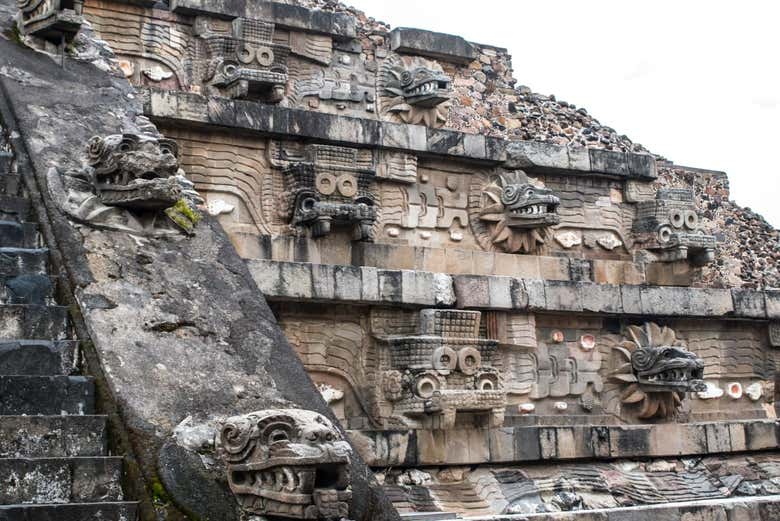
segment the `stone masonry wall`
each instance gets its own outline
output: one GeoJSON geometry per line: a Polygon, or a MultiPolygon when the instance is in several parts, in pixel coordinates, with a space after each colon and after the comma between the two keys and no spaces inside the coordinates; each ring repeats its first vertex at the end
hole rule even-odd
{"type": "MultiPolygon", "coordinates": [[[[565,146],[597,148],[627,152],[648,152],[647,148],[607,125],[603,125],[584,108],[549,95],[534,92],[515,78],[510,56],[506,49],[479,44],[479,59],[459,69],[451,66],[444,70],[455,77],[453,103],[445,126],[466,133],[477,133],[512,140],[527,140],[547,142],[565,146]]],[[[728,181],[725,175],[711,175],[699,170],[670,165],[661,171],[658,186],[692,187],[703,210],[703,221],[706,231],[718,230],[719,243],[716,264],[704,269],[696,285],[717,287],[740,286],[752,288],[779,287],[780,281],[777,265],[780,258],[780,238],[777,231],[757,213],[729,199],[728,181]]],[[[345,13],[354,17],[365,55],[370,58],[391,29],[389,25],[368,16],[361,11],[332,0],[288,0],[287,3],[333,12],[345,13]]],[[[660,161],[664,158],[655,154],[660,161]]]]}

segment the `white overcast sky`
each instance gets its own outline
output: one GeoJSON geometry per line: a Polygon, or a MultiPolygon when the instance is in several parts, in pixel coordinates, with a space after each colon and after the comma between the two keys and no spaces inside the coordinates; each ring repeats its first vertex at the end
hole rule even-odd
{"type": "Polygon", "coordinates": [[[517,81],[534,90],[584,107],[601,122],[680,165],[727,171],[730,179],[732,199],[764,215],[777,229],[780,225],[780,2],[776,0],[709,1],[685,0],[670,1],[546,0],[524,1],[474,0],[343,0],[375,18],[395,26],[415,27],[460,35],[469,40],[509,48],[517,81]]]}

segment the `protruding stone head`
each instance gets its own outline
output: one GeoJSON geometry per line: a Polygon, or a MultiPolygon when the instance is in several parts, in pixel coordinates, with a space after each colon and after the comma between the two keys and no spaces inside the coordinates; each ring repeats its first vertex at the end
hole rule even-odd
{"type": "Polygon", "coordinates": [[[347,516],[351,499],[350,447],[330,421],[320,414],[311,411],[287,409],[283,410],[267,410],[227,419],[218,435],[217,444],[223,457],[227,462],[228,484],[244,510],[249,513],[299,519],[340,519],[347,516]]]}

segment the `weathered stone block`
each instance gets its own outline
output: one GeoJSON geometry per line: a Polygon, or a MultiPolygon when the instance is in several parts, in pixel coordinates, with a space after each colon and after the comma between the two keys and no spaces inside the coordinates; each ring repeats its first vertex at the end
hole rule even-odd
{"type": "Polygon", "coordinates": [[[401,273],[402,283],[402,300],[405,304],[436,305],[433,273],[418,271],[403,270],[401,273]]]}
{"type": "Polygon", "coordinates": [[[583,311],[580,289],[581,283],[576,282],[554,281],[545,281],[545,297],[547,310],[564,311],[583,311]]]}
{"type": "Polygon", "coordinates": [[[620,286],[607,284],[585,283],[580,283],[580,292],[583,311],[588,311],[602,313],[623,313],[620,286]]]}
{"type": "Polygon", "coordinates": [[[313,298],[324,300],[333,300],[336,296],[336,282],[335,267],[330,265],[316,264],[312,264],[312,284],[313,282],[312,292],[313,298]]]}
{"type": "Polygon", "coordinates": [[[357,267],[347,266],[335,266],[333,271],[334,273],[334,286],[336,298],[340,300],[355,301],[361,300],[362,294],[362,276],[361,269],[357,267]]]}
{"type": "Polygon", "coordinates": [[[392,30],[389,37],[391,49],[398,52],[426,56],[436,59],[440,59],[454,63],[463,64],[473,61],[478,55],[477,49],[463,38],[458,36],[411,28],[398,27],[392,30]]]}
{"type": "Polygon", "coordinates": [[[385,302],[393,302],[402,303],[402,280],[401,271],[383,270],[378,270],[378,277],[379,299],[385,302]]]}
{"type": "Polygon", "coordinates": [[[625,153],[621,152],[590,148],[589,151],[592,171],[621,176],[624,177],[630,175],[625,153]]]}
{"type": "Polygon", "coordinates": [[[740,317],[761,318],[766,318],[766,306],[764,292],[746,289],[731,289],[735,315],[740,317]]]}
{"type": "Polygon", "coordinates": [[[771,319],[780,319],[780,290],[765,290],[765,298],[767,314],[767,317],[771,319]]]}
{"type": "Polygon", "coordinates": [[[511,290],[512,281],[513,279],[509,277],[492,276],[488,278],[488,285],[490,308],[495,309],[510,309],[513,307],[511,290]]]}
{"type": "Polygon", "coordinates": [[[313,290],[311,265],[303,263],[280,263],[280,282],[278,286],[279,292],[279,296],[289,298],[300,298],[309,299],[313,297],[313,290]]]}
{"type": "Polygon", "coordinates": [[[460,308],[486,308],[490,307],[490,285],[487,277],[470,275],[458,275],[453,277],[457,306],[460,308]]]}
{"type": "Polygon", "coordinates": [[[656,160],[651,154],[646,154],[626,153],[626,158],[628,170],[631,177],[649,180],[655,179],[657,176],[656,160]]]}

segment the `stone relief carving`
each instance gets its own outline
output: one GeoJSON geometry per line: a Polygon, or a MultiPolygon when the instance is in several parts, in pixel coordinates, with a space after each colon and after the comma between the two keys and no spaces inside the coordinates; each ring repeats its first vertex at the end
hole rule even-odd
{"type": "Polygon", "coordinates": [[[441,127],[446,120],[448,104],[452,91],[452,79],[444,73],[439,64],[419,57],[402,56],[392,52],[381,64],[377,77],[377,93],[381,115],[389,120],[412,124],[421,124],[431,127],[441,127]]]}
{"type": "Polygon", "coordinates": [[[470,311],[426,309],[420,312],[416,334],[387,335],[375,334],[378,346],[383,353],[382,361],[380,408],[388,410],[388,415],[403,426],[446,429],[454,426],[457,412],[488,413],[491,426],[502,426],[506,404],[506,394],[501,373],[494,364],[498,341],[479,338],[480,312],[470,311]]]}
{"type": "Polygon", "coordinates": [[[308,108],[320,108],[320,101],[326,102],[328,106],[336,109],[338,114],[350,108],[355,108],[358,115],[368,113],[374,113],[376,100],[375,74],[369,71],[361,57],[352,53],[339,51],[333,53],[332,60],[329,67],[324,68],[302,63],[298,64],[298,70],[294,71],[299,78],[294,81],[291,104],[303,107],[305,101],[308,108]]]}
{"type": "Polygon", "coordinates": [[[83,21],[82,16],[83,0],[16,0],[20,12],[18,21],[19,29],[22,34],[40,37],[55,43],[60,43],[66,40],[70,40],[79,30],[83,21]]]}
{"type": "Polygon", "coordinates": [[[179,229],[191,234],[200,216],[196,205],[203,202],[180,168],[178,161],[178,148],[175,142],[157,135],[141,133],[124,133],[104,137],[96,136],[88,142],[84,167],[60,173],[56,168],[48,172],[49,190],[62,209],[74,219],[94,226],[143,234],[156,235],[174,233],[179,229]]]}
{"type": "Polygon", "coordinates": [[[774,347],[780,347],[780,322],[773,321],[768,324],[768,328],[769,334],[770,345],[774,347]]]}
{"type": "Polygon", "coordinates": [[[510,253],[536,253],[542,244],[548,241],[548,229],[561,221],[556,211],[561,201],[552,191],[541,186],[521,171],[511,171],[492,175],[486,180],[476,176],[472,183],[469,199],[469,212],[472,229],[483,248],[490,250],[498,249],[510,253]]]}
{"type": "Polygon", "coordinates": [[[327,418],[313,411],[286,409],[282,410],[266,410],[226,419],[217,436],[216,445],[222,458],[226,461],[228,484],[243,510],[248,513],[286,518],[340,520],[348,516],[352,495],[350,469],[350,446],[327,418]]]}
{"type": "Polygon", "coordinates": [[[288,74],[287,61],[290,50],[289,46],[274,42],[274,24],[255,19],[237,18],[233,20],[228,33],[215,31],[209,21],[203,18],[197,18],[194,27],[194,32],[198,39],[195,64],[198,71],[197,79],[201,81],[207,94],[235,98],[249,98],[276,103],[284,98],[288,74]]]}
{"type": "Polygon", "coordinates": [[[284,154],[284,159],[276,164],[283,164],[286,206],[291,223],[295,228],[309,228],[313,237],[321,237],[330,233],[333,225],[345,225],[352,228],[352,239],[358,241],[373,241],[373,229],[377,218],[378,204],[375,192],[375,178],[376,172],[372,156],[367,164],[357,149],[326,145],[311,145],[306,147],[301,157],[290,157],[289,150],[280,149],[279,154],[284,154]]]}
{"type": "Polygon", "coordinates": [[[638,245],[653,252],[659,261],[666,262],[686,259],[696,266],[702,266],[714,260],[715,237],[703,233],[699,227],[699,217],[694,204],[693,191],[686,189],[659,189],[654,200],[638,202],[636,219],[633,228],[634,235],[638,245]]]}
{"type": "Polygon", "coordinates": [[[190,89],[192,84],[192,59],[194,45],[191,23],[180,23],[176,16],[166,15],[137,5],[110,3],[89,3],[83,7],[85,16],[101,39],[107,43],[116,55],[120,69],[133,84],[169,89],[190,89]]]}
{"type": "Polygon", "coordinates": [[[648,322],[641,326],[627,326],[626,331],[626,339],[617,345],[612,346],[613,359],[610,379],[624,383],[620,396],[620,402],[625,406],[639,406],[638,419],[647,419],[655,417],[666,418],[673,416],[684,400],[687,393],[705,391],[707,387],[703,380],[704,364],[702,360],[686,349],[682,342],[676,339],[675,333],[672,329],[648,322]]]}

